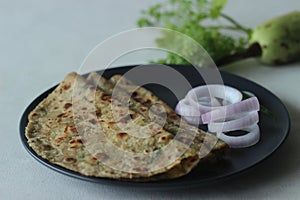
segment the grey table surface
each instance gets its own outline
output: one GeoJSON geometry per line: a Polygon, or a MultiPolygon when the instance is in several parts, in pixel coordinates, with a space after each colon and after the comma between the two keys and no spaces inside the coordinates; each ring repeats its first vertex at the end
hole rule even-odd
{"type": "MultiPolygon", "coordinates": [[[[25,151],[21,144],[18,130],[20,117],[25,108],[36,96],[55,84],[61,81],[68,72],[76,71],[89,51],[100,42],[114,34],[136,27],[135,23],[140,14],[140,10],[158,1],[135,0],[127,1],[106,0],[92,1],[66,0],[62,1],[54,0],[37,1],[33,0],[24,1],[18,0],[1,0],[0,5],[0,103],[1,116],[0,123],[0,199],[155,199],[159,198],[170,199],[284,199],[299,199],[300,193],[300,133],[300,91],[299,87],[300,69],[300,63],[291,64],[281,67],[274,67],[262,65],[256,59],[250,59],[232,64],[223,69],[255,81],[275,94],[284,102],[290,113],[292,124],[289,138],[279,150],[262,164],[254,168],[247,173],[219,183],[180,190],[143,190],[135,188],[96,184],[83,181],[68,177],[48,169],[37,162],[25,151]]],[[[273,0],[230,0],[224,11],[229,14],[247,26],[252,27],[269,18],[294,10],[300,9],[300,1],[296,0],[287,1],[273,0]]]]}

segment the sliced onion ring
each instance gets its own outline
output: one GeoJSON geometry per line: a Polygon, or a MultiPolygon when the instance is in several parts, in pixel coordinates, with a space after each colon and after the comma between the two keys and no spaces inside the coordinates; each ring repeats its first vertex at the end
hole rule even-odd
{"type": "Polygon", "coordinates": [[[251,98],[232,104],[224,106],[219,109],[216,109],[206,113],[202,115],[201,116],[203,123],[208,123],[213,122],[217,120],[224,120],[240,115],[250,112],[254,111],[258,111],[260,106],[259,107],[259,102],[257,98],[255,97],[251,97],[251,98]]]}
{"type": "Polygon", "coordinates": [[[189,124],[196,125],[202,124],[201,115],[201,113],[197,110],[192,107],[189,103],[187,99],[183,99],[179,101],[175,109],[175,112],[183,117],[189,124]]]}
{"type": "Polygon", "coordinates": [[[191,105],[198,109],[203,113],[208,112],[210,111],[221,107],[228,103],[231,104],[239,102],[242,100],[242,93],[238,90],[232,87],[223,85],[213,84],[211,85],[205,85],[196,87],[190,90],[187,95],[188,100],[191,105]],[[201,104],[201,102],[199,102],[199,99],[205,97],[210,97],[210,99],[216,98],[218,99],[222,99],[223,103],[222,106],[215,106],[209,105],[211,106],[201,104]]]}
{"type": "Polygon", "coordinates": [[[178,102],[175,112],[180,115],[190,124],[194,125],[207,124],[209,132],[216,133],[218,137],[228,144],[233,148],[239,148],[248,147],[257,143],[260,137],[260,131],[257,124],[259,120],[258,112],[259,108],[259,103],[257,97],[252,97],[243,101],[242,100],[242,93],[236,89],[228,86],[220,85],[208,85],[196,87],[189,91],[185,99],[178,102]],[[247,134],[240,136],[234,136],[226,135],[226,132],[236,131],[237,130],[241,130],[249,132],[247,134]]]}
{"type": "Polygon", "coordinates": [[[249,147],[256,144],[259,141],[260,137],[260,132],[259,127],[256,123],[255,125],[241,129],[241,130],[249,132],[247,134],[240,136],[229,136],[223,133],[218,133],[217,136],[222,140],[228,144],[231,148],[240,148],[249,147]]]}
{"type": "Polygon", "coordinates": [[[238,130],[242,130],[244,127],[248,127],[258,123],[259,119],[258,112],[254,111],[253,111],[235,119],[229,121],[221,122],[212,122],[208,123],[208,131],[216,133],[221,132],[226,132],[238,130]]]}
{"type": "Polygon", "coordinates": [[[183,119],[189,123],[187,124],[189,124],[193,125],[198,126],[202,124],[203,124],[201,120],[201,118],[193,116],[182,116],[183,119]]]}
{"type": "Polygon", "coordinates": [[[177,114],[178,114],[182,116],[192,116],[199,117],[201,116],[201,112],[193,107],[193,106],[190,105],[188,100],[187,99],[184,99],[180,100],[176,106],[175,110],[177,114]]]}

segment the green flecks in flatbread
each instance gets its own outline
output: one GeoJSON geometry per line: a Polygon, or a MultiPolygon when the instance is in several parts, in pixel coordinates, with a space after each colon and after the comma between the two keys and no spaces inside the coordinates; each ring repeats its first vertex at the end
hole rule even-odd
{"type": "MultiPolygon", "coordinates": [[[[193,148],[189,148],[184,142],[174,140],[174,135],[163,129],[158,133],[152,134],[155,123],[154,124],[137,111],[129,109],[129,114],[135,117],[126,118],[126,110],[122,105],[124,104],[116,99],[111,99],[111,96],[87,83],[83,78],[75,73],[70,73],[56,89],[33,110],[29,116],[29,121],[26,131],[29,146],[40,156],[52,163],[59,165],[84,175],[107,178],[122,179],[131,179],[137,181],[146,181],[180,177],[188,172],[199,163],[199,154],[193,148]],[[128,152],[132,154],[141,153],[145,154],[154,152],[152,160],[157,158],[174,161],[164,166],[157,162],[157,168],[150,170],[145,166],[140,166],[134,169],[127,159],[122,159],[122,154],[116,154],[120,160],[109,162],[111,158],[110,149],[106,149],[107,140],[120,150],[128,152]],[[137,136],[139,129],[135,129],[130,126],[122,126],[130,121],[141,126],[145,126],[146,138],[139,138],[132,134],[135,131],[137,136]],[[166,157],[170,151],[163,152],[159,150],[171,143],[175,145],[170,149],[175,152],[175,158],[166,157]],[[114,163],[116,166],[132,167],[127,170],[118,170],[115,166],[107,165],[107,163],[114,163]],[[111,113],[110,106],[112,101],[116,102],[117,108],[115,113],[111,113]],[[124,128],[128,128],[127,132],[121,131],[124,128]],[[93,152],[93,146],[97,150],[93,152]],[[180,154],[181,150],[185,153],[180,154]],[[153,124],[152,128],[149,126],[153,124]]],[[[145,157],[135,157],[142,162],[145,157]]]]}

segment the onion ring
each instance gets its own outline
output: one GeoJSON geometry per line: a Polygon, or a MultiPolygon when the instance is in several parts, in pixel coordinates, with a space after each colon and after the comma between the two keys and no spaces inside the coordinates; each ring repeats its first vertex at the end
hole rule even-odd
{"type": "Polygon", "coordinates": [[[241,130],[249,132],[247,134],[240,136],[229,136],[225,134],[222,132],[217,134],[217,137],[224,141],[225,142],[232,148],[242,148],[249,147],[256,144],[259,141],[260,137],[260,132],[259,127],[256,123],[255,125],[241,129],[241,130]]]}
{"type": "Polygon", "coordinates": [[[221,85],[215,84],[211,84],[213,85],[205,85],[196,87],[190,90],[187,95],[190,105],[191,105],[198,109],[203,113],[209,112],[210,111],[221,107],[225,105],[236,103],[241,101],[242,99],[242,93],[238,90],[232,87],[228,86],[221,85]],[[221,99],[222,101],[221,105],[219,106],[213,106],[213,104],[209,105],[203,105],[199,99],[204,97],[210,97],[210,99],[221,99]]]}
{"type": "Polygon", "coordinates": [[[258,111],[260,106],[259,107],[259,102],[257,98],[255,97],[251,97],[251,98],[232,104],[224,106],[219,109],[216,109],[206,113],[202,115],[201,116],[203,123],[208,123],[213,122],[217,120],[225,120],[234,117],[238,115],[242,115],[253,111],[258,111]]]}
{"type": "Polygon", "coordinates": [[[212,133],[217,133],[217,136],[231,147],[236,148],[248,147],[257,143],[260,137],[260,131],[257,124],[259,120],[258,112],[260,108],[258,99],[255,96],[242,101],[242,93],[238,90],[229,86],[219,85],[208,85],[204,86],[201,86],[194,88],[188,92],[186,98],[179,101],[175,109],[176,113],[180,115],[190,124],[194,125],[207,124],[208,126],[208,131],[212,133]],[[238,130],[243,130],[248,132],[247,134],[240,136],[230,136],[225,134],[226,132],[235,131],[238,130]]]}
{"type": "Polygon", "coordinates": [[[208,130],[211,132],[217,133],[220,132],[226,132],[238,130],[242,130],[244,127],[248,127],[254,124],[258,123],[259,119],[258,112],[253,111],[235,119],[229,121],[221,122],[212,122],[208,123],[208,130]]]}

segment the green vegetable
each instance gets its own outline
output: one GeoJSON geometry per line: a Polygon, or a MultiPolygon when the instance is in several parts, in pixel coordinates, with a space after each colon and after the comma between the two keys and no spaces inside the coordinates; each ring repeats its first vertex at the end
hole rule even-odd
{"type": "Polygon", "coordinates": [[[261,62],[268,64],[281,64],[291,62],[299,59],[300,53],[300,11],[295,11],[285,15],[269,20],[263,23],[254,29],[253,33],[250,40],[250,43],[258,43],[262,49],[261,62]]]}
{"type": "MultiPolygon", "coordinates": [[[[168,0],[166,3],[154,5],[147,10],[142,12],[143,15],[138,22],[139,27],[150,26],[165,27],[180,32],[189,36],[198,42],[209,54],[214,60],[219,60],[238,51],[244,50],[247,43],[247,38],[243,37],[235,38],[222,33],[223,30],[231,30],[241,32],[250,37],[250,30],[242,26],[229,17],[221,12],[224,6],[227,2],[227,0],[214,0],[210,1],[204,0],[196,0],[192,1],[188,0],[168,0]],[[210,20],[216,22],[220,17],[229,23],[225,25],[218,23],[213,26],[204,25],[210,20]]],[[[183,48],[183,44],[179,45],[176,41],[175,43],[173,37],[165,36],[157,40],[158,46],[162,46],[164,44],[174,45],[172,49],[183,48]]],[[[170,64],[186,64],[187,62],[182,58],[173,54],[169,54],[167,58],[160,60],[160,62],[170,64]]],[[[196,52],[191,52],[192,54],[196,52]]]]}
{"type": "MultiPolygon", "coordinates": [[[[199,43],[209,54],[218,66],[224,65],[235,61],[250,57],[260,57],[262,62],[268,64],[281,64],[293,61],[300,58],[300,49],[300,26],[296,26],[300,23],[300,16],[299,12],[293,12],[287,15],[267,21],[253,30],[243,26],[229,16],[223,13],[222,10],[228,0],[169,0],[164,3],[158,4],[151,7],[147,10],[142,11],[142,16],[138,22],[138,27],[152,26],[168,28],[180,32],[189,36],[199,43]],[[239,33],[239,37],[231,36],[230,32],[239,33]]],[[[156,41],[159,47],[168,45],[172,45],[172,49],[186,49],[190,55],[196,54],[196,51],[187,47],[184,43],[169,35],[165,35],[156,41]]],[[[186,60],[169,52],[167,58],[159,60],[158,63],[175,64],[189,64],[186,60]]]]}

